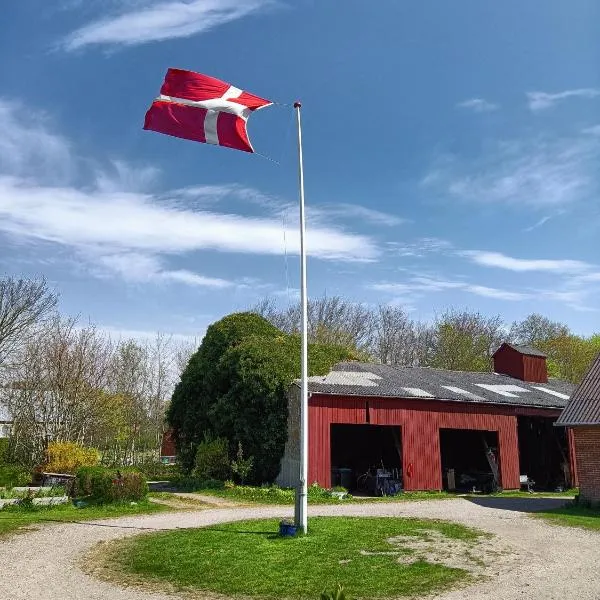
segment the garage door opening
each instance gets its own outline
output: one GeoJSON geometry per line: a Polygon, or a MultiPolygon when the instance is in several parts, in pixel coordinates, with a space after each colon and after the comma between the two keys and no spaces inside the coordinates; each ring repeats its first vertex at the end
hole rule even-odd
{"type": "Polygon", "coordinates": [[[567,436],[565,428],[558,428],[553,425],[555,418],[541,417],[517,417],[518,429],[520,475],[527,475],[528,479],[533,481],[533,489],[540,490],[555,490],[559,488],[565,489],[571,486],[571,477],[567,436]]]}
{"type": "Polygon", "coordinates": [[[362,425],[331,424],[331,448],[332,486],[341,485],[354,493],[370,495],[386,495],[395,493],[401,489],[402,450],[401,441],[401,428],[396,426],[362,425]]]}
{"type": "Polygon", "coordinates": [[[496,431],[467,430],[457,429],[440,429],[440,443],[443,483],[444,490],[450,491],[490,493],[498,489],[500,485],[498,462],[498,435],[496,431]]]}

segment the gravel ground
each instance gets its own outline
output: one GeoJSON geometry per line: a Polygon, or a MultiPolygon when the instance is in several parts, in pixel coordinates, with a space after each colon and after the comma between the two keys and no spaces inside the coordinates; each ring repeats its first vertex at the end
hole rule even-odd
{"type": "MultiPolygon", "coordinates": [[[[356,504],[311,507],[309,514],[339,516],[409,516],[452,520],[496,534],[498,558],[488,572],[490,579],[465,589],[447,592],[435,597],[444,600],[512,600],[530,598],[549,600],[600,600],[600,534],[579,529],[554,526],[529,516],[523,511],[555,505],[557,500],[490,499],[473,502],[463,499],[437,501],[356,504]]],[[[173,596],[130,588],[122,588],[96,579],[82,572],[78,565],[83,556],[98,543],[153,530],[195,527],[241,519],[291,516],[291,507],[267,507],[209,509],[193,512],[167,513],[77,524],[49,525],[23,535],[16,535],[0,543],[0,598],[15,600],[42,598],[46,600],[173,600],[173,596]]]]}

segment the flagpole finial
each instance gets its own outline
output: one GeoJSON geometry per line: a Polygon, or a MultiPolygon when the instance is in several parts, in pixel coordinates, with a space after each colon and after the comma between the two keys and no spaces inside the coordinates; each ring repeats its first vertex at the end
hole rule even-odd
{"type": "Polygon", "coordinates": [[[295,101],[293,107],[296,108],[301,108],[302,105],[300,101],[295,101]]]}

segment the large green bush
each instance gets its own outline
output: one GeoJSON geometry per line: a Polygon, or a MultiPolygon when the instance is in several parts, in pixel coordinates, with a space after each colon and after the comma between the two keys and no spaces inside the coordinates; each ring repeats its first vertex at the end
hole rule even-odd
{"type": "Polygon", "coordinates": [[[144,499],[148,492],[147,482],[143,474],[135,470],[118,470],[101,467],[83,467],[77,471],[73,495],[88,497],[97,502],[103,503],[123,501],[135,501],[144,499]]]}
{"type": "MultiPolygon", "coordinates": [[[[247,456],[253,456],[253,467],[249,477],[249,483],[271,482],[276,477],[287,437],[287,392],[292,381],[300,376],[300,338],[280,331],[262,317],[251,313],[237,313],[229,316],[210,326],[198,351],[193,355],[174,392],[168,415],[168,421],[174,430],[180,462],[184,471],[189,473],[193,469],[197,448],[206,435],[226,438],[232,454],[241,442],[247,456]]],[[[345,348],[319,344],[309,346],[309,374],[325,375],[336,362],[353,358],[345,348]]]]}
{"type": "Polygon", "coordinates": [[[207,438],[198,446],[195,463],[194,476],[201,480],[209,480],[214,479],[224,481],[230,477],[231,473],[228,444],[227,439],[221,438],[211,439],[207,438]]]}

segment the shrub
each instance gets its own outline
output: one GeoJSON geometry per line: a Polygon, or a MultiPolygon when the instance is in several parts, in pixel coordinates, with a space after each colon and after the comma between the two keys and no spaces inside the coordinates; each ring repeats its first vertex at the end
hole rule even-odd
{"type": "Polygon", "coordinates": [[[242,443],[238,441],[238,448],[236,456],[236,459],[231,462],[231,471],[238,476],[241,484],[243,485],[252,469],[254,461],[253,457],[244,458],[242,443]]]}
{"type": "Polygon", "coordinates": [[[323,591],[321,594],[321,600],[347,600],[342,584],[338,584],[337,589],[331,592],[327,591],[323,591]]]}
{"type": "Polygon", "coordinates": [[[207,438],[199,445],[196,455],[194,474],[197,478],[204,480],[217,479],[215,480],[223,481],[229,478],[231,470],[228,452],[228,441],[222,438],[217,438],[213,440],[207,438]]]}
{"type": "Polygon", "coordinates": [[[135,501],[143,499],[148,492],[147,482],[143,474],[134,470],[125,470],[121,471],[102,467],[82,467],[77,471],[74,489],[74,496],[86,496],[97,502],[135,501]]]}
{"type": "Polygon", "coordinates": [[[8,464],[9,460],[9,438],[0,438],[0,465],[4,465],[8,464]]]}
{"type": "Polygon", "coordinates": [[[92,467],[98,464],[99,458],[99,454],[97,450],[93,448],[88,448],[74,442],[50,442],[48,446],[47,453],[48,459],[44,467],[47,472],[58,473],[75,473],[80,467],[92,467]]]}
{"type": "Polygon", "coordinates": [[[152,481],[157,481],[166,480],[171,481],[179,477],[181,473],[178,465],[174,464],[165,464],[155,460],[147,461],[137,465],[137,469],[144,474],[147,480],[152,481]]]}
{"type": "Polygon", "coordinates": [[[6,487],[8,488],[26,486],[31,483],[31,472],[16,465],[0,465],[0,487],[6,487]]]}

